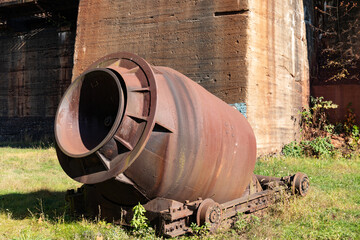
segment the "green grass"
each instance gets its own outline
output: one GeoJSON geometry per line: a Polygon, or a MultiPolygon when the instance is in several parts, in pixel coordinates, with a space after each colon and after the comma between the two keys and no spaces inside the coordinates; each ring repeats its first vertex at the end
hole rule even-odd
{"type": "Polygon", "coordinates": [[[288,239],[360,239],[360,159],[357,157],[352,159],[336,158],[338,159],[328,158],[319,159],[311,158],[265,158],[258,161],[255,172],[259,174],[266,175],[280,176],[299,171],[306,173],[310,177],[311,189],[308,195],[304,198],[293,198],[270,208],[268,214],[263,220],[265,224],[269,226],[268,230],[261,236],[271,235],[275,238],[288,239]]]}
{"type": "MultiPolygon", "coordinates": [[[[306,173],[310,177],[311,187],[309,194],[304,198],[296,198],[286,199],[264,211],[261,217],[248,221],[242,221],[237,224],[237,228],[203,236],[187,236],[181,238],[186,239],[202,238],[209,239],[360,239],[360,157],[355,157],[351,159],[337,158],[325,158],[321,159],[307,158],[266,157],[258,160],[255,171],[256,174],[275,176],[286,176],[300,171],[306,173]]],[[[54,149],[0,147],[0,239],[132,239],[137,238],[127,230],[117,226],[100,221],[92,221],[84,219],[76,220],[69,216],[64,199],[65,191],[70,188],[76,188],[81,185],[69,178],[62,170],[58,163],[54,149]]],[[[152,234],[147,234],[145,238],[152,239],[156,237],[152,234]]]]}

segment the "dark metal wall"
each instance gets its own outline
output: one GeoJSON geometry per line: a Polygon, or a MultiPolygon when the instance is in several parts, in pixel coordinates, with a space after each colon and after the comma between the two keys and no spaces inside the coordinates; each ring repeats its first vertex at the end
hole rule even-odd
{"type": "Polygon", "coordinates": [[[73,55],[76,31],[77,1],[65,1],[63,10],[53,3],[62,1],[36,1],[29,1],[25,3],[18,3],[14,1],[9,3],[0,2],[0,106],[0,141],[23,141],[28,142],[44,140],[51,140],[53,136],[53,122],[58,102],[71,81],[73,62],[73,55]]]}

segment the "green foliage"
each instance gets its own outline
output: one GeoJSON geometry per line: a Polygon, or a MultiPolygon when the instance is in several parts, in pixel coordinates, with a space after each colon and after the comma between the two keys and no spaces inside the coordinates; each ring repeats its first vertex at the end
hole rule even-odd
{"type": "Polygon", "coordinates": [[[315,98],[311,96],[310,99],[312,107],[311,108],[313,112],[313,113],[320,110],[325,109],[334,109],[338,107],[338,105],[333,103],[331,102],[333,101],[324,101],[324,97],[317,97],[315,98]]]}
{"type": "Polygon", "coordinates": [[[360,137],[359,127],[355,125],[356,121],[356,116],[351,108],[351,102],[347,107],[347,113],[345,116],[345,121],[334,125],[329,123],[326,110],[339,107],[331,101],[324,101],[323,97],[316,98],[312,97],[310,99],[310,108],[306,109],[301,112],[301,121],[302,139],[304,140],[299,143],[291,143],[285,146],[282,151],[285,156],[297,157],[302,156],[313,156],[317,157],[324,156],[332,156],[334,153],[334,147],[331,143],[332,141],[337,148],[336,151],[344,156],[348,156],[353,155],[348,151],[353,151],[358,149],[358,144],[360,137]]]}
{"type": "Polygon", "coordinates": [[[328,137],[322,138],[323,137],[318,137],[310,141],[306,140],[305,140],[300,143],[306,156],[312,156],[317,157],[324,156],[328,157],[332,155],[333,155],[333,151],[334,147],[331,143],[330,139],[328,137]]]}
{"type": "Polygon", "coordinates": [[[323,97],[319,97],[315,98],[311,96],[310,99],[310,108],[304,110],[300,112],[301,116],[301,125],[303,137],[306,139],[311,139],[315,137],[323,136],[322,130],[330,134],[333,134],[335,130],[335,125],[329,124],[327,115],[326,110],[329,109],[334,109],[339,106],[330,101],[325,101],[323,97]]]}
{"type": "MultiPolygon", "coordinates": [[[[356,127],[357,128],[358,128],[355,124],[356,122],[356,115],[351,107],[352,105],[351,101],[347,106],[347,112],[345,116],[345,120],[343,125],[343,129],[346,135],[351,136],[353,135],[353,129],[355,125],[356,127]]],[[[355,131],[354,133],[356,133],[355,131]]],[[[355,130],[356,132],[356,129],[355,130]]]]}
{"type": "Polygon", "coordinates": [[[284,146],[282,150],[283,155],[290,157],[300,157],[304,155],[304,153],[303,149],[300,144],[299,144],[295,141],[292,142],[284,146]]]}
{"type": "Polygon", "coordinates": [[[327,133],[332,134],[335,132],[335,126],[332,124],[327,124],[329,125],[325,125],[324,128],[324,129],[327,133]]]}
{"type": "Polygon", "coordinates": [[[258,216],[252,215],[251,215],[247,218],[246,219],[243,213],[239,213],[236,217],[237,220],[234,223],[234,229],[235,229],[237,233],[241,234],[242,233],[248,232],[250,229],[255,227],[260,224],[260,219],[258,216]]]}
{"type": "Polygon", "coordinates": [[[302,122],[305,127],[310,127],[325,130],[324,128],[327,124],[327,117],[325,111],[325,110],[330,109],[334,109],[338,107],[338,105],[333,103],[332,101],[326,101],[325,102],[324,97],[317,97],[315,98],[311,96],[310,99],[310,106],[312,106],[308,109],[305,109],[301,112],[300,113],[302,118],[302,122]]]}
{"type": "Polygon", "coordinates": [[[202,236],[207,234],[208,233],[209,233],[210,226],[209,223],[206,222],[204,225],[200,226],[199,226],[194,222],[193,221],[190,225],[190,227],[192,231],[194,234],[202,236]]]}
{"type": "Polygon", "coordinates": [[[234,224],[234,228],[238,233],[242,233],[246,231],[246,230],[249,225],[248,221],[246,221],[246,220],[243,216],[243,214],[238,214],[237,217],[237,219],[234,224]]]}
{"type": "Polygon", "coordinates": [[[148,220],[146,216],[145,215],[146,210],[145,209],[139,202],[137,205],[133,207],[133,217],[130,223],[130,225],[134,228],[132,232],[132,234],[143,239],[146,238],[152,239],[156,238],[154,229],[149,226],[148,220]]]}
{"type": "Polygon", "coordinates": [[[139,202],[137,205],[133,207],[133,217],[130,223],[132,227],[134,227],[135,230],[146,229],[148,228],[148,220],[145,215],[146,210],[145,209],[139,202]]]}
{"type": "Polygon", "coordinates": [[[299,143],[295,141],[292,142],[284,146],[282,150],[283,155],[289,157],[297,157],[308,156],[319,157],[323,156],[328,157],[333,155],[334,153],[334,147],[331,143],[330,139],[328,137],[322,138],[324,137],[318,137],[312,140],[304,140],[299,143]]]}
{"type": "Polygon", "coordinates": [[[357,142],[359,139],[359,133],[360,135],[359,127],[355,125],[353,125],[352,132],[351,131],[352,138],[354,138],[357,142]]]}

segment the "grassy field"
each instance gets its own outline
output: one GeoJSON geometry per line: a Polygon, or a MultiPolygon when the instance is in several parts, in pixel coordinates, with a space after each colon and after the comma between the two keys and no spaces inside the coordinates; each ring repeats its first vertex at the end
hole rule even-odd
{"type": "MultiPolygon", "coordinates": [[[[263,216],[259,218],[255,217],[247,221],[239,221],[236,228],[211,235],[181,237],[185,239],[201,238],[210,239],[335,239],[360,239],[360,157],[355,157],[351,159],[337,158],[319,159],[305,158],[268,157],[258,160],[255,173],[263,175],[284,176],[300,171],[308,174],[311,184],[311,190],[306,198],[292,198],[272,206],[264,212],[263,216]]],[[[68,216],[64,199],[66,189],[79,187],[80,184],[70,179],[62,170],[57,161],[54,149],[34,149],[1,147],[0,152],[0,239],[132,239],[137,237],[128,230],[101,221],[75,220],[68,216]]],[[[149,234],[142,238],[152,239],[156,238],[153,234],[149,234]]]]}

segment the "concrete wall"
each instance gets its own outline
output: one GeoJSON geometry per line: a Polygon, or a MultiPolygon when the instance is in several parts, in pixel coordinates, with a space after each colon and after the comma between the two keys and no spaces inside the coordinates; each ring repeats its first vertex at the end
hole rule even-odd
{"type": "Polygon", "coordinates": [[[176,2],[153,0],[130,1],[89,0],[80,2],[74,59],[73,80],[95,60],[109,53],[120,51],[136,53],[152,64],[171,67],[181,72],[200,84],[214,94],[228,103],[246,102],[248,118],[254,129],[258,141],[259,155],[280,150],[283,144],[290,142],[298,136],[298,112],[307,102],[309,92],[307,55],[304,18],[302,1],[248,0],[181,0],[176,2]]]}
{"type": "Polygon", "coordinates": [[[205,1],[191,0],[171,1],[144,0],[136,1],[128,0],[120,1],[98,0],[80,1],[76,43],[75,48],[74,67],[73,76],[76,77],[98,58],[113,52],[122,51],[132,52],[139,55],[154,65],[171,67],[181,72],[202,85],[217,96],[230,103],[245,101],[245,95],[247,71],[245,58],[246,54],[248,9],[246,1],[205,1]],[[234,13],[226,16],[227,12],[234,13]]]}
{"type": "Polygon", "coordinates": [[[262,153],[275,152],[280,150],[283,145],[299,137],[299,112],[303,106],[307,106],[309,94],[309,79],[306,36],[305,31],[303,1],[261,0],[249,0],[249,6],[250,10],[249,17],[247,55],[246,59],[248,67],[248,95],[247,99],[248,111],[248,117],[257,137],[258,143],[258,151],[262,153]]]}

